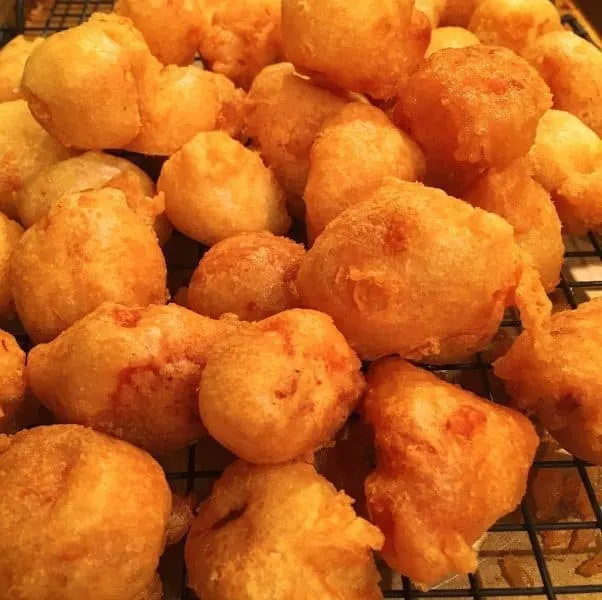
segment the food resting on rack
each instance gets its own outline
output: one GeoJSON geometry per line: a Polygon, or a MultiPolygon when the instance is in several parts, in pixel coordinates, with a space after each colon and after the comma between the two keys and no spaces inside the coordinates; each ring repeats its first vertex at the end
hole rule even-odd
{"type": "MultiPolygon", "coordinates": [[[[14,600],[163,600],[157,565],[165,545],[182,541],[192,520],[196,471],[227,467],[198,511],[184,550],[189,586],[204,600],[380,600],[383,596],[372,551],[380,551],[388,566],[425,588],[477,569],[477,542],[492,525],[521,502],[539,439],[527,417],[437,378],[430,370],[460,370],[456,382],[472,388],[471,373],[478,368],[489,383],[491,356],[515,408],[527,413],[574,455],[602,466],[602,414],[599,407],[602,299],[552,316],[551,301],[559,281],[569,296],[562,235],[602,231],[602,55],[591,43],[566,30],[549,0],[120,0],[112,14],[94,14],[86,22],[43,39],[18,36],[0,51],[0,431],[34,428],[0,439],[0,598],[14,600]],[[518,309],[524,331],[515,341],[497,333],[508,309],[518,309]],[[147,453],[158,456],[188,488],[174,503],[162,469],[147,453]],[[180,452],[198,441],[182,473],[180,452]],[[404,359],[429,362],[425,371],[404,359]],[[65,424],[38,428],[52,419],[65,424]]],[[[574,483],[535,476],[536,518],[556,519],[574,483]]],[[[591,554],[596,538],[586,534],[571,537],[572,546],[591,554]]],[[[571,497],[579,518],[596,520],[577,491],[571,497]]],[[[585,577],[599,570],[600,553],[578,566],[585,577]]],[[[500,381],[485,393],[499,400],[500,381]]],[[[526,530],[537,538],[524,504],[526,530]]]]}

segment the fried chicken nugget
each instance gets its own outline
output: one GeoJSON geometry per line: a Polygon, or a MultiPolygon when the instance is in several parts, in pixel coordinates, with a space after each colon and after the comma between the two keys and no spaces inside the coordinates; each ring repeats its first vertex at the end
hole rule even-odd
{"type": "Polygon", "coordinates": [[[372,520],[383,532],[386,540],[381,555],[391,567],[423,585],[432,586],[449,574],[474,572],[477,567],[476,554],[472,546],[498,519],[515,508],[526,491],[527,477],[539,440],[534,428],[527,418],[515,411],[486,401],[400,359],[391,358],[372,365],[367,376],[369,387],[363,403],[364,417],[374,428],[377,459],[376,469],[368,476],[365,486],[368,508],[372,520]]]}
{"type": "Polygon", "coordinates": [[[407,79],[411,61],[408,57],[407,47],[413,8],[412,0],[370,0],[362,2],[350,3],[345,0],[282,0],[282,24],[284,57],[300,70],[309,74],[315,73],[341,88],[367,94],[378,99],[388,99],[397,96],[407,79]]]}
{"type": "Polygon", "coordinates": [[[166,270],[165,261],[155,235],[127,205],[125,195],[121,191],[108,188],[64,197],[52,206],[47,215],[25,232],[13,251],[10,268],[12,290],[17,311],[29,336],[37,343],[50,341],[82,317],[91,312],[106,300],[133,306],[164,303],[166,298],[166,270]]]}
{"type": "Polygon", "coordinates": [[[146,222],[154,228],[160,241],[164,242],[168,239],[171,227],[164,213],[164,203],[162,197],[155,197],[155,187],[149,176],[134,164],[122,158],[99,152],[90,151],[76,157],[62,161],[41,170],[25,184],[16,197],[17,211],[21,222],[28,228],[47,214],[52,204],[65,195],[91,190],[110,188],[118,189],[124,192],[128,206],[146,222]]]}
{"type": "Polygon", "coordinates": [[[539,123],[535,142],[529,153],[535,179],[541,183],[550,193],[565,230],[573,234],[582,234],[589,230],[602,230],[602,142],[599,136],[575,116],[565,111],[549,110],[544,115],[539,123]]]}
{"type": "Polygon", "coordinates": [[[248,89],[256,75],[266,66],[277,61],[281,54],[282,39],[281,30],[281,0],[245,0],[234,2],[230,0],[212,0],[210,23],[201,36],[199,49],[202,56],[208,63],[213,71],[227,76],[242,88],[248,89]]]}
{"type": "Polygon", "coordinates": [[[471,18],[476,8],[482,0],[447,0],[441,15],[440,24],[442,26],[455,26],[464,28],[468,27],[471,18]]]}
{"type": "Polygon", "coordinates": [[[558,284],[563,263],[564,249],[561,232],[561,223],[549,194],[542,186],[533,179],[529,159],[523,156],[504,169],[490,169],[474,183],[462,198],[474,206],[497,214],[507,220],[514,228],[514,235],[517,245],[531,257],[546,291],[551,292],[558,284]]]}
{"type": "Polygon", "coordinates": [[[459,27],[450,26],[437,28],[432,31],[431,40],[424,57],[428,57],[435,52],[447,48],[462,48],[480,44],[479,39],[472,33],[466,29],[459,27]]]}
{"type": "Polygon", "coordinates": [[[563,31],[559,13],[553,3],[548,0],[481,0],[471,18],[468,28],[485,44],[497,46],[505,46],[520,55],[525,51],[527,47],[544,34],[554,31],[563,31]]]}
{"type": "Polygon", "coordinates": [[[286,208],[283,194],[272,172],[262,162],[258,154],[222,132],[198,133],[164,164],[158,182],[158,189],[165,194],[166,213],[169,219],[178,230],[193,239],[208,245],[245,232],[270,231],[276,234],[287,233],[291,223],[286,208]]]}
{"type": "Polygon", "coordinates": [[[185,305],[196,312],[216,319],[226,313],[231,313],[246,321],[257,321],[298,305],[298,300],[294,283],[297,272],[305,253],[303,246],[287,238],[275,236],[268,232],[258,232],[238,235],[218,242],[202,258],[192,276],[185,305]]]}
{"type": "Polygon", "coordinates": [[[72,151],[68,150],[46,133],[31,115],[27,103],[23,100],[17,100],[10,102],[0,103],[0,211],[13,219],[18,218],[15,200],[16,194],[30,178],[43,168],[75,155],[72,151]]]}
{"type": "Polygon", "coordinates": [[[243,112],[243,92],[235,87],[225,76],[202,70],[195,66],[181,67],[169,66],[149,69],[143,78],[140,89],[140,103],[141,127],[140,132],[133,141],[127,144],[126,149],[143,154],[169,156],[178,150],[198,133],[220,129],[233,136],[237,136],[242,126],[243,112]]]}
{"type": "Polygon", "coordinates": [[[208,13],[198,0],[118,0],[115,6],[115,12],[120,15],[131,19],[137,29],[141,32],[153,55],[163,64],[187,65],[191,63],[196,55],[199,41],[208,21],[208,13]]]}
{"type": "Polygon", "coordinates": [[[382,546],[383,536],[376,527],[355,515],[350,497],[338,491],[310,465],[296,462],[281,465],[257,466],[238,461],[229,467],[214,485],[211,496],[200,506],[186,543],[185,556],[190,585],[197,595],[205,600],[304,600],[310,598],[324,600],[382,600],[378,583],[380,578],[371,553],[382,546]]]}
{"type": "Polygon", "coordinates": [[[182,449],[200,438],[205,432],[198,414],[198,387],[208,350],[213,344],[234,331],[238,325],[232,320],[215,321],[173,304],[165,306],[129,307],[112,303],[104,303],[94,311],[78,321],[49,344],[40,344],[29,352],[27,372],[31,392],[62,422],[75,423],[88,426],[123,439],[157,456],[182,449]]]}
{"type": "Polygon", "coordinates": [[[423,179],[426,169],[425,158],[420,148],[409,136],[396,128],[382,111],[375,107],[361,102],[356,102],[347,105],[338,113],[326,121],[311,149],[308,179],[304,195],[308,236],[312,242],[329,222],[348,207],[358,203],[381,184],[384,177],[393,176],[403,180],[414,181],[423,179]],[[345,165],[344,169],[339,168],[341,164],[345,165]]]}
{"type": "Polygon", "coordinates": [[[21,87],[21,81],[25,64],[32,51],[43,41],[43,37],[27,38],[20,34],[12,40],[0,50],[0,103],[16,100],[22,98],[21,87]]]}
{"type": "Polygon", "coordinates": [[[171,493],[160,465],[144,452],[125,443],[77,425],[58,425],[22,431],[13,436],[0,436],[0,586],[6,598],[17,600],[81,600],[88,597],[97,600],[137,600],[150,597],[143,593],[156,584],[155,573],[163,548],[167,522],[171,509],[171,493]]]}
{"type": "Polygon", "coordinates": [[[546,34],[542,36],[526,49],[524,56],[539,72],[552,91],[554,103],[554,108],[567,111],[575,115],[602,137],[602,53],[592,44],[574,33],[564,30],[546,34]]]}
{"type": "MultiPolygon", "coordinates": [[[[10,419],[21,404],[24,398],[26,389],[25,366],[25,354],[14,337],[7,332],[0,330],[0,431],[2,431],[4,426],[10,419]]],[[[2,442],[0,439],[0,447],[2,442]]]]}
{"type": "Polygon", "coordinates": [[[10,260],[14,250],[23,234],[23,229],[19,224],[0,213],[0,318],[5,318],[11,315],[13,311],[13,302],[10,279],[10,260]]]}
{"type": "Polygon", "coordinates": [[[599,401],[600,395],[599,358],[602,352],[602,299],[595,299],[580,305],[577,310],[568,310],[552,315],[550,333],[545,343],[528,332],[523,332],[515,342],[507,354],[494,363],[495,374],[503,380],[506,388],[518,408],[528,411],[536,416],[558,442],[568,451],[585,460],[602,466],[602,414],[599,401]]]}
{"type": "Polygon", "coordinates": [[[450,197],[440,190],[387,177],[381,186],[365,201],[346,210],[327,226],[307,254],[298,272],[297,286],[302,305],[330,314],[339,329],[362,358],[370,360],[392,354],[412,359],[451,362],[464,360],[487,345],[497,330],[506,306],[518,303],[524,318],[534,328],[543,323],[551,308],[536,273],[513,240],[513,228],[503,219],[450,197]]]}
{"type": "Polygon", "coordinates": [[[294,216],[303,218],[304,208],[302,199],[308,175],[310,150],[316,136],[327,118],[337,113],[348,101],[345,97],[318,86],[296,74],[292,65],[287,62],[265,67],[256,77],[246,98],[245,135],[251,138],[254,146],[261,154],[267,165],[273,169],[276,177],[286,193],[289,209],[294,216]]]}
{"type": "Polygon", "coordinates": [[[273,463],[282,462],[311,453],[333,438],[356,406],[364,386],[360,361],[327,315],[311,310],[291,309],[254,324],[216,345],[210,350],[199,388],[199,406],[202,421],[211,435],[237,456],[254,463],[273,463]]]}
{"type": "Polygon", "coordinates": [[[411,76],[405,93],[399,99],[394,111],[394,121],[410,133],[426,153],[430,180],[452,193],[461,194],[479,174],[489,167],[503,167],[528,152],[534,140],[539,119],[551,105],[551,95],[545,83],[533,68],[510,50],[477,45],[463,48],[448,48],[432,54],[415,74],[411,76]]]}

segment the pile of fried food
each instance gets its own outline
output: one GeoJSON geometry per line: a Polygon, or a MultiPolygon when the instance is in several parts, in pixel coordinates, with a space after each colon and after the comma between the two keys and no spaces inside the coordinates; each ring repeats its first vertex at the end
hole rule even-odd
{"type": "Polygon", "coordinates": [[[9,329],[17,316],[32,344],[27,356],[9,332],[0,333],[0,597],[16,600],[150,600],[163,597],[156,567],[166,545],[186,537],[185,554],[189,585],[202,600],[382,599],[374,551],[392,568],[426,588],[450,574],[476,571],[476,542],[496,521],[520,504],[540,438],[529,416],[575,456],[602,466],[602,300],[587,302],[574,311],[554,313],[548,295],[559,282],[564,250],[562,234],[602,230],[602,54],[591,44],[563,28],[555,8],[546,0],[119,0],[113,14],[94,14],[86,23],[43,39],[15,38],[0,53],[0,316],[9,329]],[[172,494],[157,459],[180,450],[209,435],[236,456],[194,515],[186,501],[172,494]],[[508,392],[508,406],[493,403],[436,376],[425,367],[464,361],[490,346],[508,307],[519,309],[524,330],[493,368],[508,392]],[[168,291],[164,249],[174,230],[208,248],[185,289],[168,291]],[[375,462],[363,473],[357,445],[334,437],[359,415],[365,443],[375,448],[375,462]],[[23,409],[37,401],[50,411],[55,424],[30,428],[23,409]],[[158,181],[149,178],[133,153],[162,157],[158,181]],[[305,246],[285,236],[295,222],[307,233],[305,246]]]}

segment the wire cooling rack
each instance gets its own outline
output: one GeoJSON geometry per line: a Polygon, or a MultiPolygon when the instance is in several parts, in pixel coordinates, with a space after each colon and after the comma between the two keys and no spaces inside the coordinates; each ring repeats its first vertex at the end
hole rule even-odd
{"type": "MultiPolygon", "coordinates": [[[[541,454],[534,464],[528,494],[515,513],[503,519],[489,530],[480,552],[479,570],[473,576],[452,578],[429,591],[420,591],[406,578],[397,578],[383,570],[384,597],[409,600],[423,598],[470,598],[474,599],[535,598],[547,600],[602,599],[602,575],[586,576],[577,574],[585,561],[602,561],[602,548],[598,538],[602,529],[601,488],[598,484],[602,470],[558,452],[541,454]],[[573,496],[578,495],[588,504],[577,519],[574,514],[542,519],[536,501],[538,479],[548,482],[555,481],[571,482],[573,496]],[[521,568],[518,573],[509,574],[504,559],[517,558],[521,568]]],[[[586,238],[566,239],[567,250],[560,284],[552,296],[555,304],[574,308],[592,296],[602,295],[602,250],[600,238],[590,233],[586,238]]],[[[0,46],[18,33],[45,35],[79,24],[95,11],[110,12],[113,6],[112,0],[76,0],[48,3],[28,18],[20,0],[7,24],[0,28],[0,46]]],[[[178,491],[203,497],[232,457],[210,439],[205,439],[180,456],[171,457],[162,462],[172,487],[178,491]]],[[[472,362],[428,368],[491,400],[504,403],[505,399],[500,384],[492,375],[492,353],[478,354],[472,362]]],[[[164,249],[170,269],[170,288],[173,292],[188,279],[206,249],[176,233],[164,249]]],[[[191,600],[194,596],[187,588],[181,545],[168,549],[162,560],[161,571],[167,600],[191,600]]],[[[515,337],[520,328],[518,316],[510,312],[503,321],[498,337],[501,345],[515,337]]],[[[590,41],[587,31],[572,13],[562,14],[563,24],[590,41]]],[[[22,331],[15,331],[22,346],[28,350],[31,344],[22,331]]],[[[157,167],[155,162],[147,169],[156,175],[157,167]]],[[[550,495],[558,494],[558,488],[550,488],[550,495]]]]}

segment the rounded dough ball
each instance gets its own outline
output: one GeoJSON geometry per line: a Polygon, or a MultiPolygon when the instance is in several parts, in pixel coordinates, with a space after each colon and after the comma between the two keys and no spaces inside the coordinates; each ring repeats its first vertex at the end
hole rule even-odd
{"type": "Polygon", "coordinates": [[[49,344],[40,344],[29,353],[27,371],[29,385],[32,392],[60,421],[85,425],[120,438],[157,455],[179,450],[200,438],[205,432],[198,414],[198,386],[209,348],[238,327],[233,321],[215,321],[173,304],[165,306],[129,307],[112,303],[104,303],[94,311],[78,321],[49,344]]]}
{"type": "Polygon", "coordinates": [[[528,46],[541,36],[552,31],[562,31],[562,27],[558,11],[550,0],[482,0],[477,7],[471,18],[468,28],[476,35],[483,44],[506,47],[521,55],[528,46]]]}
{"type": "Polygon", "coordinates": [[[0,210],[12,219],[17,219],[16,194],[30,178],[43,168],[54,164],[75,154],[67,149],[47,134],[32,116],[26,102],[22,99],[10,102],[0,103],[0,210]]]}
{"type": "Polygon", "coordinates": [[[568,31],[550,32],[542,36],[526,49],[524,56],[539,72],[550,88],[553,94],[554,108],[567,111],[577,116],[600,136],[602,136],[602,54],[596,46],[573,33],[568,31]]]}
{"type": "Polygon", "coordinates": [[[534,415],[564,449],[582,459],[602,466],[602,408],[599,402],[601,391],[599,368],[602,352],[602,299],[595,299],[581,305],[575,310],[563,311],[552,315],[549,333],[544,339],[524,331],[517,339],[506,355],[496,361],[494,365],[494,373],[503,380],[507,391],[518,408],[534,415]]]}
{"type": "Polygon", "coordinates": [[[120,15],[131,19],[136,28],[141,32],[153,55],[163,64],[187,65],[192,62],[197,52],[197,47],[207,20],[207,12],[197,0],[118,0],[115,6],[115,12],[120,15]]]}
{"type": "Polygon", "coordinates": [[[306,183],[309,165],[309,155],[312,144],[325,120],[336,113],[347,103],[347,99],[327,89],[319,87],[308,80],[296,74],[292,65],[287,62],[265,67],[254,80],[246,100],[247,111],[245,125],[245,135],[251,138],[254,146],[261,154],[267,165],[272,168],[280,184],[286,193],[289,209],[294,216],[303,218],[304,208],[302,198],[306,183]]]}
{"type": "Polygon", "coordinates": [[[128,444],[77,425],[59,425],[22,431],[13,436],[0,436],[0,566],[0,588],[11,598],[22,600],[80,600],[84,598],[99,600],[138,600],[152,584],[163,547],[167,522],[171,509],[171,494],[161,467],[150,456],[128,444]]]}
{"type": "Polygon", "coordinates": [[[199,406],[202,421],[211,435],[239,457],[254,463],[279,463],[309,454],[332,439],[356,406],[363,388],[363,378],[360,371],[361,363],[327,315],[312,310],[292,309],[283,312],[252,325],[217,345],[210,352],[199,387],[199,406]]]}
{"type": "Polygon", "coordinates": [[[33,115],[48,132],[65,145],[87,149],[121,148],[134,139],[140,130],[141,117],[138,105],[139,101],[138,81],[142,69],[152,57],[140,33],[135,29],[130,20],[112,15],[102,15],[97,13],[86,23],[50,36],[34,50],[26,64],[23,77],[23,90],[33,115]]]}
{"type": "Polygon", "coordinates": [[[563,111],[549,110],[544,115],[539,123],[535,142],[529,153],[535,179],[541,183],[550,193],[565,230],[573,234],[583,234],[588,230],[602,230],[602,142],[597,134],[572,114],[563,111]]]}
{"type": "Polygon", "coordinates": [[[191,588],[204,600],[266,600],[288,600],[303,598],[326,600],[382,600],[382,593],[377,585],[380,578],[371,551],[380,548],[383,540],[380,531],[366,520],[356,517],[351,498],[339,492],[309,464],[298,462],[280,465],[258,466],[237,461],[228,467],[214,486],[210,497],[200,506],[186,543],[185,558],[191,588]]]}
{"type": "Polygon", "coordinates": [[[437,28],[432,31],[431,40],[424,57],[428,57],[435,52],[447,48],[462,48],[479,44],[479,39],[472,33],[466,29],[459,27],[450,26],[437,28]]]}
{"type": "Polygon", "coordinates": [[[339,113],[327,120],[312,147],[310,155],[310,167],[304,195],[306,210],[306,221],[309,240],[313,241],[330,221],[347,208],[363,200],[382,183],[384,177],[391,176],[410,181],[420,180],[424,177],[426,166],[424,155],[416,143],[406,134],[397,129],[382,111],[368,104],[357,102],[346,105],[339,113]]]}
{"type": "MultiPolygon", "coordinates": [[[[505,307],[514,303],[516,291],[526,268],[521,259],[509,224],[496,215],[474,208],[436,189],[387,177],[381,186],[367,200],[344,211],[323,231],[307,254],[299,270],[297,286],[302,305],[330,314],[338,328],[362,358],[370,360],[393,354],[412,359],[448,362],[462,361],[485,347],[492,339],[502,319],[505,307]]],[[[547,301],[541,288],[542,298],[547,301]]]]}
{"type": "Polygon", "coordinates": [[[477,45],[458,49],[450,48],[432,54],[421,68],[411,77],[405,92],[395,107],[394,120],[418,142],[427,156],[429,183],[434,183],[450,192],[460,194],[485,168],[505,166],[528,151],[534,141],[538,120],[552,104],[549,89],[534,69],[510,50],[477,45]]]}
{"type": "Polygon", "coordinates": [[[33,50],[43,41],[43,37],[26,38],[21,34],[12,40],[0,50],[0,103],[16,100],[22,97],[21,86],[21,81],[25,64],[33,50]]]}
{"type": "Polygon", "coordinates": [[[140,133],[125,147],[130,151],[152,155],[169,156],[178,150],[199,132],[221,129],[233,136],[238,134],[242,125],[243,99],[243,92],[235,87],[227,78],[221,75],[202,70],[196,66],[182,67],[170,66],[162,68],[157,65],[147,70],[139,87],[141,124],[140,133]]]}
{"type": "Polygon", "coordinates": [[[227,313],[234,313],[241,319],[248,321],[260,320],[298,305],[294,283],[298,269],[305,253],[303,246],[289,239],[275,236],[267,232],[242,234],[220,241],[205,254],[193,274],[187,296],[186,305],[195,312],[215,318],[227,313]]]}
{"type": "Polygon", "coordinates": [[[198,133],[163,165],[157,188],[165,194],[166,211],[169,219],[178,230],[195,240],[208,245],[241,233],[267,230],[279,235],[289,230],[290,222],[282,192],[271,171],[264,166],[258,154],[248,149],[222,132],[198,133]]]}
{"type": "Polygon", "coordinates": [[[440,21],[440,26],[455,26],[465,28],[467,27],[476,8],[482,0],[447,0],[442,13],[440,21]]]}
{"type": "Polygon", "coordinates": [[[514,235],[517,245],[530,256],[547,292],[551,292],[558,284],[563,263],[564,249],[561,232],[561,223],[549,194],[542,186],[533,179],[528,157],[524,157],[501,169],[491,169],[478,179],[462,198],[474,206],[499,215],[508,221],[514,228],[514,235]]]}
{"type": "MultiPolygon", "coordinates": [[[[0,432],[3,429],[5,424],[9,421],[24,399],[26,387],[25,368],[25,352],[20,348],[16,339],[10,334],[0,329],[0,432]]],[[[2,440],[0,437],[0,446],[2,446],[2,440]]],[[[0,548],[2,543],[0,540],[0,548]]]]}
{"type": "Polygon", "coordinates": [[[10,261],[14,250],[23,234],[23,228],[17,223],[7,218],[4,214],[0,213],[0,318],[5,318],[11,315],[13,311],[13,301],[10,278],[10,261]]]}
{"type": "Polygon", "coordinates": [[[340,88],[368,94],[377,99],[388,99],[396,96],[402,88],[407,78],[410,65],[407,49],[413,6],[412,0],[369,0],[361,2],[309,0],[282,0],[282,24],[284,57],[302,71],[318,74],[340,88]]]}
{"type": "Polygon", "coordinates": [[[165,242],[169,236],[171,227],[164,213],[164,203],[161,197],[155,197],[155,187],[149,176],[134,164],[122,158],[100,152],[90,151],[76,157],[62,161],[41,170],[24,185],[16,199],[17,211],[21,222],[28,228],[45,216],[52,205],[63,196],[89,190],[108,188],[118,189],[124,192],[128,206],[148,224],[154,228],[160,241],[165,242]]]}
{"type": "Polygon", "coordinates": [[[29,336],[36,342],[50,341],[75,322],[92,311],[105,301],[112,301],[131,306],[165,303],[166,295],[166,270],[165,261],[155,235],[128,207],[123,192],[111,189],[104,189],[64,197],[53,205],[47,215],[26,231],[17,245],[11,259],[11,282],[16,309],[29,336]]]}
{"type": "Polygon", "coordinates": [[[277,60],[281,54],[282,37],[281,32],[281,0],[241,0],[234,2],[227,0],[218,0],[212,10],[211,21],[201,37],[199,49],[204,60],[208,63],[212,70],[228,77],[241,87],[247,89],[261,69],[277,60]]]}

